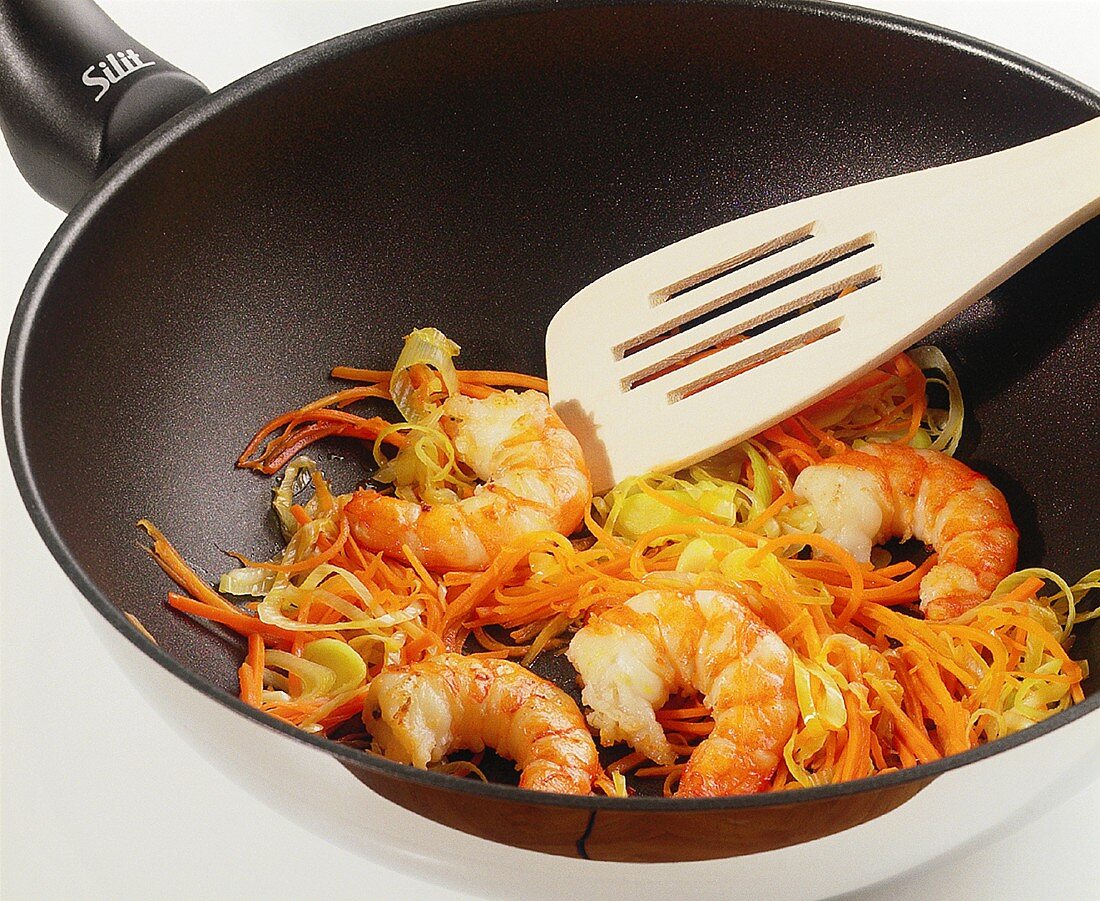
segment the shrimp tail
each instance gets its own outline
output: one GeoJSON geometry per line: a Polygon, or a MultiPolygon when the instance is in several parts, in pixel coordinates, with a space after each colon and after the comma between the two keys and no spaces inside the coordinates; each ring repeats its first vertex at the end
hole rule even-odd
{"type": "MultiPolygon", "coordinates": [[[[770,775],[775,771],[775,762],[768,763],[768,772],[762,772],[753,759],[753,755],[743,747],[743,743],[730,736],[712,733],[692,755],[682,774],[676,794],[683,797],[709,797],[757,793],[766,789],[770,783],[770,775]]],[[[782,749],[781,745],[773,754],[776,760],[782,749]]]]}

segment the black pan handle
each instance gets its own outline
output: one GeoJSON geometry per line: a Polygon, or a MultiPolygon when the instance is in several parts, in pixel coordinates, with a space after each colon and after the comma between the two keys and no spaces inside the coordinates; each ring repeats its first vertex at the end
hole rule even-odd
{"type": "Polygon", "coordinates": [[[132,145],[181,110],[210,93],[198,80],[168,63],[126,34],[91,0],[0,0],[0,128],[21,174],[40,195],[65,211],[71,208],[95,180],[132,145]]]}

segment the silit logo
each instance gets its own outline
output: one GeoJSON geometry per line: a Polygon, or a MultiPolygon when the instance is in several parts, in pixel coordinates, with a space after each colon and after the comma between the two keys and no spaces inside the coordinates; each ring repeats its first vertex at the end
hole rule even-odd
{"type": "Polygon", "coordinates": [[[137,70],[155,65],[155,61],[143,62],[133,49],[107,54],[104,60],[95,65],[89,67],[83,72],[82,80],[85,85],[100,88],[94,99],[96,103],[107,93],[112,86],[137,70]],[[97,67],[103,74],[96,74],[97,67]]]}

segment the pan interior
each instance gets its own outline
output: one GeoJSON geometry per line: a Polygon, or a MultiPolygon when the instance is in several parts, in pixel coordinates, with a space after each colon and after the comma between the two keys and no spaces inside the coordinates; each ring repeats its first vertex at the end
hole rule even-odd
{"type": "MultiPolygon", "coordinates": [[[[138,518],[151,518],[210,582],[228,565],[227,548],[261,559],[277,546],[268,481],[232,466],[245,442],[268,417],[332,390],[331,365],[386,366],[411,328],[434,324],[463,345],[462,364],[544,374],[543,337],[550,317],[578,288],[631,259],[723,221],[825,190],[1001,149],[1078,123],[1097,113],[1097,101],[1043,76],[958,46],[841,12],[762,5],[663,4],[527,10],[493,18],[473,10],[389,41],[371,30],[312,52],[279,81],[261,80],[207,117],[114,186],[48,279],[28,329],[18,424],[38,492],[68,552],[109,599],[141,620],[168,654],[218,688],[234,693],[242,646],[236,637],[199,625],[165,607],[166,579],[136,547],[138,518]]],[[[1100,552],[1100,482],[1095,463],[1100,437],[1100,224],[1093,221],[933,336],[957,368],[969,408],[963,457],[1005,490],[1022,533],[1021,565],[1046,565],[1073,579],[1096,567],[1100,552]]],[[[343,491],[369,474],[369,452],[349,442],[331,441],[313,453],[343,491]]],[[[1076,649],[1100,673],[1099,634],[1085,627],[1076,649]]]]}

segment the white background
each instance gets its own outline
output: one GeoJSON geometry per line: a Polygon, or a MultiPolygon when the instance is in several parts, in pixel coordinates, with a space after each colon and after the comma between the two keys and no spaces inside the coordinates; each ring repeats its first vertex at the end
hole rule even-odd
{"type": "MultiPolygon", "coordinates": [[[[0,597],[2,601],[3,899],[267,898],[363,897],[462,898],[333,847],[255,801],[176,738],[123,678],[90,631],[80,602],[39,540],[22,508],[8,466],[0,466],[0,597]]],[[[100,0],[102,6],[138,39],[215,89],[281,56],[342,32],[441,3],[436,2],[285,0],[100,0]]],[[[1100,783],[1062,788],[1073,797],[1046,813],[1042,802],[1028,807],[999,832],[858,897],[912,899],[949,896],[988,899],[1100,897],[1094,879],[1100,783]]],[[[933,22],[1006,46],[1094,86],[1100,86],[1100,2],[912,2],[864,4],[933,22]]],[[[0,150],[0,321],[6,330],[26,276],[62,217],[22,183],[8,156],[0,150]]],[[[1100,747],[1100,714],[1073,726],[1073,739],[1100,747]]],[[[812,873],[791,873],[792,881],[812,886],[812,873]]],[[[584,885],[562,886],[562,895],[584,895],[584,885]]],[[[896,838],[919,843],[920,833],[896,838]]]]}

